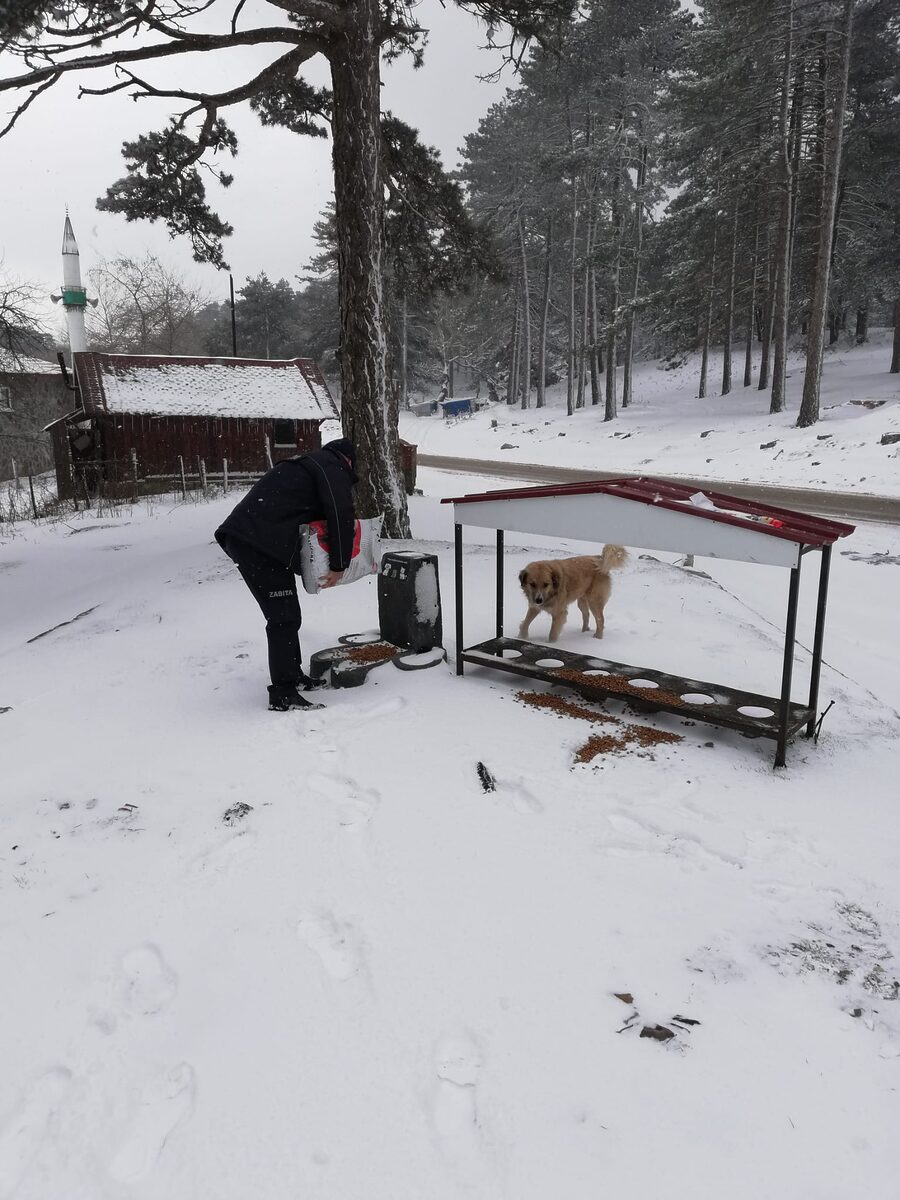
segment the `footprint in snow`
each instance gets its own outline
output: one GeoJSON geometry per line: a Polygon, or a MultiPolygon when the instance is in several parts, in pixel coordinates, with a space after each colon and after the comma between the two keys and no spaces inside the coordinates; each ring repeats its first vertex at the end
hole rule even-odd
{"type": "Polygon", "coordinates": [[[207,877],[211,875],[224,875],[229,873],[238,861],[244,857],[255,841],[256,833],[252,830],[246,828],[220,842],[210,850],[195,858],[190,865],[189,874],[196,877],[207,877]]]}
{"type": "Polygon", "coordinates": [[[308,782],[311,789],[335,804],[339,823],[348,830],[357,830],[368,824],[378,808],[380,801],[379,793],[374,789],[365,789],[350,777],[318,773],[310,776],[308,782]]]}
{"type": "Polygon", "coordinates": [[[443,1154],[451,1164],[465,1172],[477,1166],[481,1157],[481,1147],[477,1108],[477,1085],[481,1064],[481,1054],[474,1040],[465,1033],[443,1035],[436,1048],[434,1064],[437,1081],[433,1111],[433,1120],[443,1154]]]}
{"type": "Polygon", "coordinates": [[[146,1090],[134,1118],[127,1139],[109,1166],[109,1175],[118,1182],[125,1184],[137,1183],[146,1177],[157,1163],[167,1140],[176,1127],[193,1110],[195,1089],[194,1071],[189,1064],[183,1063],[164,1076],[151,1083],[146,1090]]]}
{"type": "Polygon", "coordinates": [[[170,1003],[177,992],[178,976],[166,963],[157,947],[149,942],[129,950],[122,958],[122,986],[124,1006],[133,1013],[148,1015],[158,1013],[170,1003]]]}
{"type": "Polygon", "coordinates": [[[0,1200],[7,1200],[15,1195],[29,1168],[38,1153],[72,1080],[71,1072],[58,1066],[38,1078],[28,1087],[19,1105],[8,1117],[0,1130],[0,1200]]]}
{"type": "Polygon", "coordinates": [[[319,914],[308,914],[300,918],[296,927],[298,935],[303,943],[316,954],[329,976],[338,981],[346,981],[359,973],[362,967],[362,956],[357,933],[351,925],[339,923],[331,913],[326,912],[319,914]]]}
{"type": "Polygon", "coordinates": [[[531,815],[542,813],[544,809],[542,802],[527,788],[521,782],[497,780],[496,785],[496,792],[508,798],[514,810],[520,814],[531,815]]]}

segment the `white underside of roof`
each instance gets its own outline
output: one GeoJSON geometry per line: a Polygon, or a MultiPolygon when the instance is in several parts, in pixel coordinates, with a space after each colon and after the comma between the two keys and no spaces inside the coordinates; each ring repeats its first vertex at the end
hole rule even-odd
{"type": "Polygon", "coordinates": [[[628,547],[787,567],[795,567],[799,560],[799,543],[751,529],[707,519],[688,509],[683,512],[600,493],[571,496],[530,498],[454,504],[454,521],[464,525],[596,542],[620,544],[628,547]]]}
{"type": "Polygon", "coordinates": [[[327,390],[309,383],[297,367],[253,365],[229,366],[215,363],[153,365],[139,368],[118,365],[101,373],[108,411],[112,413],[164,416],[190,416],[259,419],[319,420],[334,418],[335,412],[327,390]]]}

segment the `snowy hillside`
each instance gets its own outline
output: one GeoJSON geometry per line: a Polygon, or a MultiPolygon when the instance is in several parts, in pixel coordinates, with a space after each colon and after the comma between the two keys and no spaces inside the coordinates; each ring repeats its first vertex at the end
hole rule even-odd
{"type": "MultiPolygon", "coordinates": [[[[234,569],[211,539],[230,500],[22,528],[0,544],[0,733],[4,768],[0,820],[0,953],[4,965],[0,1063],[0,1196],[5,1200],[352,1200],[592,1199],[607,1192],[639,1199],[834,1200],[892,1192],[900,1105],[898,742],[900,553],[896,529],[863,528],[837,553],[822,700],[835,700],[818,747],[796,742],[786,772],[771,771],[772,746],[671,718],[637,718],[682,737],[678,744],[572,762],[594,723],[520,704],[513,681],[474,670],[458,680],[445,665],[413,675],[382,666],[360,690],[326,693],[327,710],[313,716],[265,711],[262,622],[234,569]],[[495,792],[481,789],[478,761],[497,779],[495,792]],[[640,1033],[660,1024],[674,1035],[664,1042],[640,1033]]],[[[610,657],[771,690],[778,686],[785,577],[777,570],[699,562],[712,578],[637,555],[616,582],[602,651],[610,657]]],[[[304,601],[306,653],[377,624],[372,580],[304,601]]],[[[419,537],[440,555],[447,645],[453,626],[449,511],[435,501],[475,482],[425,471],[413,515],[419,537]]],[[[467,548],[468,637],[491,633],[493,556],[474,540],[467,548]]],[[[512,539],[506,563],[510,627],[522,611],[514,576],[542,547],[512,539]]],[[[561,644],[585,648],[574,621],[561,644]]],[[[809,655],[799,650],[797,687],[801,693],[809,655]]]]}
{"type": "Polygon", "coordinates": [[[635,366],[635,402],[613,422],[605,423],[602,404],[566,416],[564,383],[549,390],[549,405],[542,410],[494,405],[470,418],[447,423],[440,417],[401,416],[401,436],[418,445],[421,453],[631,473],[660,474],[860,491],[881,495],[900,495],[900,443],[880,444],[883,434],[900,434],[900,376],[889,374],[891,330],[874,330],[870,344],[861,347],[841,345],[826,353],[822,393],[822,420],[810,429],[795,429],[804,371],[804,359],[797,354],[788,359],[787,412],[769,416],[769,394],[754,387],[742,388],[742,363],[735,367],[737,383],[729,397],[718,396],[722,354],[710,358],[710,397],[698,401],[699,355],[691,356],[681,368],[666,370],[654,361],[635,366]]]}

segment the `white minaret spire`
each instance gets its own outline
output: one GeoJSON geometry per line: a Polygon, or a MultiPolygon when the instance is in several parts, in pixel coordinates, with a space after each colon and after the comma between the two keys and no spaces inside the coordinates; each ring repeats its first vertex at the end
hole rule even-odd
{"type": "Polygon", "coordinates": [[[82,285],[79,252],[67,209],[66,214],[62,246],[63,282],[61,297],[51,297],[55,301],[61,299],[64,305],[71,354],[87,349],[85,327],[85,310],[87,302],[86,292],[82,285]]]}

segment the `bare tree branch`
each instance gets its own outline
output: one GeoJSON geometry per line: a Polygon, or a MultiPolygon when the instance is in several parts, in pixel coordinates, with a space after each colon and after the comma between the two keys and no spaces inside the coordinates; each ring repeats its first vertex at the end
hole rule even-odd
{"type": "MultiPolygon", "coordinates": [[[[154,60],[194,52],[201,52],[238,46],[285,43],[299,46],[310,44],[310,33],[285,27],[265,27],[238,33],[217,35],[181,34],[175,42],[159,43],[130,50],[111,50],[103,54],[54,62],[50,65],[24,74],[0,79],[0,92],[12,90],[33,84],[40,84],[54,75],[53,83],[64,74],[115,66],[122,63],[154,60]]],[[[316,43],[315,52],[320,52],[323,44],[316,43]]]]}
{"type": "Polygon", "coordinates": [[[9,121],[0,131],[0,139],[8,133],[37,97],[56,83],[60,75],[54,74],[33,89],[13,113],[9,121]]]}

